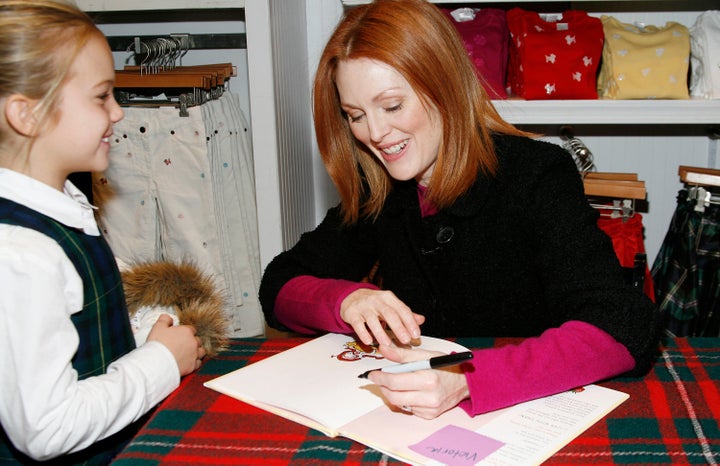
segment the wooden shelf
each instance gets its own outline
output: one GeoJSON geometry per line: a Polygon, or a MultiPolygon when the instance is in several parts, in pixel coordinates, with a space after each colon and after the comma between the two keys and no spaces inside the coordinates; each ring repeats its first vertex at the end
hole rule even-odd
{"type": "Polygon", "coordinates": [[[245,0],[205,0],[201,1],[193,0],[77,0],[77,4],[82,10],[90,12],[119,11],[158,10],[201,9],[222,9],[245,8],[245,0]]]}

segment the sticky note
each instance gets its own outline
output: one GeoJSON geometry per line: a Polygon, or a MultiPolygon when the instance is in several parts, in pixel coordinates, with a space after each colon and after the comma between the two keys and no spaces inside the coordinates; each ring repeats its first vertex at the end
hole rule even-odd
{"type": "Polygon", "coordinates": [[[442,428],[415,445],[410,445],[410,449],[422,455],[449,466],[460,466],[473,465],[489,455],[504,445],[504,443],[481,434],[476,433],[470,430],[451,425],[442,428]]]}

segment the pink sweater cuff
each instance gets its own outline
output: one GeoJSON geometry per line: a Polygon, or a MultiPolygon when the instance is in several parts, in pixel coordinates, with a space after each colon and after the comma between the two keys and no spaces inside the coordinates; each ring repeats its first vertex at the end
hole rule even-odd
{"type": "Polygon", "coordinates": [[[471,415],[479,414],[514,405],[526,401],[550,395],[622,374],[632,369],[636,363],[627,348],[601,329],[582,321],[570,321],[557,328],[549,329],[538,337],[528,338],[519,344],[473,351],[472,370],[465,373],[470,393],[470,399],[462,401],[459,405],[471,415]]]}
{"type": "Polygon", "coordinates": [[[374,284],[336,279],[323,279],[311,276],[298,276],[287,282],[281,289],[275,301],[274,311],[277,319],[292,331],[305,334],[312,334],[323,332],[343,333],[347,334],[353,332],[352,327],[340,319],[340,306],[342,302],[349,294],[358,289],[364,288],[377,289],[374,284]]]}

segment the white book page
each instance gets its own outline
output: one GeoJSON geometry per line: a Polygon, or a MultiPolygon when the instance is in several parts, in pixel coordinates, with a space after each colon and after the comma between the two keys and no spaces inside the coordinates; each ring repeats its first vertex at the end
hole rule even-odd
{"type": "MultiPolygon", "coordinates": [[[[366,379],[359,379],[358,375],[368,370],[383,367],[394,363],[385,359],[376,359],[380,354],[365,353],[354,346],[352,336],[337,334],[327,334],[296,347],[207,382],[205,386],[225,394],[250,403],[254,401],[294,412],[311,419],[324,426],[322,430],[329,435],[337,435],[339,428],[362,415],[382,406],[384,402],[378,387],[366,379]]],[[[461,345],[445,340],[424,336],[419,347],[445,353],[467,350],[461,345]]]]}
{"type": "Polygon", "coordinates": [[[474,431],[505,443],[503,447],[481,461],[480,465],[510,466],[540,464],[628,398],[628,394],[596,385],[588,385],[579,389],[565,392],[543,398],[522,403],[505,410],[490,422],[474,431]]]}

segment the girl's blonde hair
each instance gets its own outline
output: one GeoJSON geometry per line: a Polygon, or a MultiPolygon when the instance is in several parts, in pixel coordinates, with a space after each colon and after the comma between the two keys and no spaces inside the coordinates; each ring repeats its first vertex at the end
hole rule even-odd
{"type": "Polygon", "coordinates": [[[427,191],[428,200],[439,209],[450,205],[471,186],[480,170],[489,175],[495,174],[497,164],[491,133],[526,134],[503,120],[496,111],[481,83],[454,26],[437,7],[423,0],[377,0],[370,4],[354,7],[348,11],[331,36],[320,59],[313,87],[313,113],[318,146],[325,165],[339,192],[345,223],[355,223],[361,216],[374,217],[378,215],[392,186],[392,178],[366,147],[355,140],[341,106],[335,82],[338,64],[344,60],[364,58],[380,61],[393,67],[405,78],[422,100],[426,108],[436,107],[442,120],[443,136],[436,163],[427,191]]]}
{"type": "MultiPolygon", "coordinates": [[[[60,0],[1,0],[0,5],[0,99],[15,94],[19,94],[38,101],[34,116],[39,127],[55,115],[60,87],[67,78],[70,67],[81,48],[94,36],[104,36],[89,16],[72,3],[60,0]]],[[[0,145],[5,137],[0,132],[0,145]]]]}

